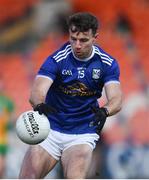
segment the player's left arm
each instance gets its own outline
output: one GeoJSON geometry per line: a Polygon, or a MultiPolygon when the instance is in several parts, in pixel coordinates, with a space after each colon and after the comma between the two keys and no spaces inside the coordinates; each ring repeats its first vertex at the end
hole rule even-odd
{"type": "Polygon", "coordinates": [[[123,100],[122,95],[123,97],[121,88],[120,83],[109,83],[105,84],[105,91],[107,99],[107,103],[103,106],[107,108],[109,115],[110,116],[114,115],[115,114],[121,110],[122,106],[122,98],[123,100]]]}
{"type": "Polygon", "coordinates": [[[95,114],[95,120],[93,124],[93,125],[97,126],[97,130],[96,128],[97,133],[100,133],[105,123],[108,116],[111,116],[115,114],[121,110],[122,104],[122,92],[119,79],[120,73],[119,67],[116,61],[114,61],[110,66],[106,65],[105,66],[105,74],[104,79],[103,77],[105,91],[107,99],[107,103],[102,107],[98,108],[92,108],[92,109],[95,114]]]}
{"type": "Polygon", "coordinates": [[[122,104],[122,91],[120,85],[120,83],[110,82],[112,83],[106,83],[105,86],[105,91],[107,99],[107,102],[103,107],[99,108],[93,108],[92,106],[92,110],[95,114],[95,121],[93,123],[94,126],[96,126],[96,132],[99,133],[100,133],[103,128],[104,125],[108,116],[111,116],[115,114],[121,110],[122,104]]]}

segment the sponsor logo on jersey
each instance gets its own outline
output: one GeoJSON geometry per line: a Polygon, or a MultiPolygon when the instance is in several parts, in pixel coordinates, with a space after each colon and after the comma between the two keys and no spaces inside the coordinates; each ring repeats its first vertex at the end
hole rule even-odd
{"type": "Polygon", "coordinates": [[[100,78],[100,69],[93,69],[92,74],[92,78],[96,80],[100,78]]]}
{"type": "Polygon", "coordinates": [[[71,70],[63,69],[62,72],[63,75],[72,76],[72,71],[71,70]]]}
{"type": "Polygon", "coordinates": [[[73,96],[91,96],[96,94],[98,92],[94,91],[93,91],[89,89],[88,88],[85,84],[80,82],[76,82],[76,83],[71,84],[73,85],[61,86],[59,87],[61,91],[65,94],[73,96]]]}

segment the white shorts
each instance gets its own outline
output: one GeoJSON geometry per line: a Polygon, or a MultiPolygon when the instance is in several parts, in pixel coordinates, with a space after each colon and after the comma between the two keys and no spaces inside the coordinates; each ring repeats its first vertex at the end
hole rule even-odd
{"type": "Polygon", "coordinates": [[[52,130],[51,130],[47,138],[41,143],[39,145],[45,149],[49,154],[57,160],[59,160],[61,156],[63,151],[64,151],[70,147],[74,145],[83,144],[87,144],[93,149],[94,149],[99,138],[99,135],[95,133],[93,134],[76,134],[78,135],[66,134],[62,133],[52,130]]]}

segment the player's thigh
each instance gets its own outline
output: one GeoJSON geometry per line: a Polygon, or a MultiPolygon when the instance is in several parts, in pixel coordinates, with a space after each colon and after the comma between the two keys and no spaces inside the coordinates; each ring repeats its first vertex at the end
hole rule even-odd
{"type": "Polygon", "coordinates": [[[74,145],[65,150],[62,155],[61,160],[64,172],[64,177],[67,178],[71,179],[72,178],[85,178],[90,164],[91,163],[92,155],[92,151],[93,151],[91,147],[87,144],[83,144],[79,145],[74,145]]]}
{"type": "Polygon", "coordinates": [[[42,178],[47,175],[48,172],[54,167],[57,162],[51,155],[47,153],[47,151],[42,148],[42,147],[38,145],[33,145],[35,146],[30,146],[24,158],[20,172],[19,178],[42,178]]]}

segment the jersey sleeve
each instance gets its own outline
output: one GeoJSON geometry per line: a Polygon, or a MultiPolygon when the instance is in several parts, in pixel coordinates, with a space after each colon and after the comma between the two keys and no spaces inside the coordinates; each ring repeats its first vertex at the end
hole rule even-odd
{"type": "Polygon", "coordinates": [[[110,82],[112,82],[119,83],[120,71],[119,65],[118,65],[117,61],[114,60],[111,65],[112,66],[108,65],[105,65],[105,69],[104,78],[103,77],[104,84],[106,84],[110,82]]]}
{"type": "Polygon", "coordinates": [[[56,63],[54,59],[49,56],[42,65],[39,70],[37,76],[45,76],[51,78],[53,80],[55,80],[58,70],[57,64],[56,63]]]}

